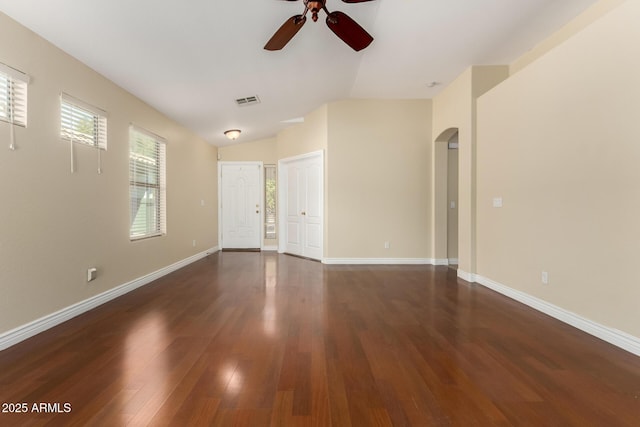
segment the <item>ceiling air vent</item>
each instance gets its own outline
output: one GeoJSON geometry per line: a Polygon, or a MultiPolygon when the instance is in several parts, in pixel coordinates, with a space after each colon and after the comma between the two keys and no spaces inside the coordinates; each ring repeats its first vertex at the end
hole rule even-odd
{"type": "Polygon", "coordinates": [[[248,97],[235,99],[238,106],[247,106],[256,104],[260,103],[260,99],[256,96],[250,96],[248,97]]]}

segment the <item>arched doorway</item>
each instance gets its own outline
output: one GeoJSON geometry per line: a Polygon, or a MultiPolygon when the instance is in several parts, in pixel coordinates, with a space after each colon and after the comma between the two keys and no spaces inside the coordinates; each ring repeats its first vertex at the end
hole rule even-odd
{"type": "Polygon", "coordinates": [[[434,234],[433,251],[436,264],[443,265],[457,265],[458,261],[458,175],[459,170],[458,161],[458,128],[448,128],[437,137],[434,144],[434,205],[433,226],[434,234]]]}

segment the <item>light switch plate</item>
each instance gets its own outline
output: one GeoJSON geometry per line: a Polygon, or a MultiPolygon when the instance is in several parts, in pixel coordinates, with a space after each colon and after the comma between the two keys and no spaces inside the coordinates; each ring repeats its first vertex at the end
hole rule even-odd
{"type": "Polygon", "coordinates": [[[497,197],[493,198],[493,207],[495,208],[499,208],[503,207],[503,199],[500,197],[497,197]]]}

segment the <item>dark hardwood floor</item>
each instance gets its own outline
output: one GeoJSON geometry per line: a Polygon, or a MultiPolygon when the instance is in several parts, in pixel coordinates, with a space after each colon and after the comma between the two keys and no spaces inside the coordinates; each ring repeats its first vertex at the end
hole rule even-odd
{"type": "Polygon", "coordinates": [[[6,409],[11,404],[28,403],[27,414],[0,413],[0,426],[40,425],[101,426],[357,426],[640,426],[640,359],[478,285],[470,285],[456,278],[455,271],[444,267],[416,266],[331,266],[278,254],[220,252],[0,353],[0,401],[6,409]],[[32,411],[34,404],[55,413],[32,411]]]}

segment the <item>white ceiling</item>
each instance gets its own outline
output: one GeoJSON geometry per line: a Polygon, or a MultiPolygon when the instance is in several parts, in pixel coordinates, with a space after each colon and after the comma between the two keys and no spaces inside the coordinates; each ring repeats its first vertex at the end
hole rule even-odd
{"type": "Polygon", "coordinates": [[[508,64],[598,0],[378,0],[357,4],[347,4],[337,0],[327,0],[327,9],[345,11],[376,39],[366,50],[355,53],[326,27],[323,15],[316,24],[310,20],[281,52],[263,51],[264,44],[286,19],[303,11],[303,1],[255,0],[0,0],[0,10],[213,144],[221,146],[229,143],[222,131],[232,128],[242,129],[241,142],[270,137],[288,125],[284,121],[303,116],[326,102],[348,98],[430,98],[471,65],[508,64]],[[234,99],[258,95],[262,103],[249,107],[238,107],[234,99]],[[431,89],[427,85],[433,81],[441,83],[431,89]]]}

